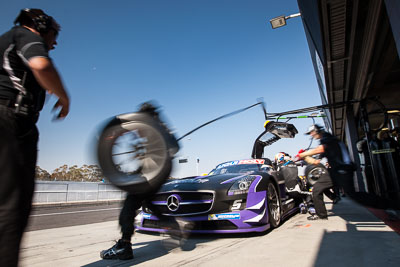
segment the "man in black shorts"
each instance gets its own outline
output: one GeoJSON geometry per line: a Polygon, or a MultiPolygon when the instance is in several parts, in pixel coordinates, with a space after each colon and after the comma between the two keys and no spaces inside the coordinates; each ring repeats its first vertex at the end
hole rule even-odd
{"type": "Polygon", "coordinates": [[[35,170],[37,155],[38,132],[36,125],[40,111],[43,106],[46,91],[59,97],[55,107],[61,109],[58,118],[65,118],[69,111],[69,99],[58,73],[53,65],[48,53],[56,44],[56,38],[60,28],[56,21],[39,9],[23,9],[14,22],[17,26],[0,36],[0,187],[0,266],[17,266],[20,242],[30,214],[34,187],[35,170]]]}

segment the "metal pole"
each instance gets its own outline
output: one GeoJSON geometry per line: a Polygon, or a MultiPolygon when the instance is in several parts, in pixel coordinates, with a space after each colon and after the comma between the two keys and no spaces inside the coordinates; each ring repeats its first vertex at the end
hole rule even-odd
{"type": "Polygon", "coordinates": [[[300,13],[295,13],[297,14],[292,14],[288,16],[285,16],[285,19],[288,19],[300,16],[302,14],[300,13]]]}
{"type": "Polygon", "coordinates": [[[376,168],[376,162],[373,155],[371,145],[372,137],[371,139],[370,127],[369,123],[368,116],[365,105],[366,105],[365,101],[362,101],[360,107],[360,111],[363,129],[364,130],[368,148],[372,171],[375,185],[376,192],[375,193],[379,196],[383,195],[382,194],[378,179],[378,172],[376,168]]]}
{"type": "MultiPolygon", "coordinates": [[[[348,145],[348,148],[351,155],[354,163],[358,166],[360,166],[360,159],[358,153],[356,144],[358,140],[358,136],[354,114],[352,105],[349,105],[346,110],[346,115],[347,119],[345,125],[346,137],[348,145]]],[[[359,168],[358,167],[355,173],[356,191],[361,192],[366,192],[367,190],[366,184],[364,182],[363,177],[359,168]]]]}
{"type": "Polygon", "coordinates": [[[199,158],[197,158],[196,161],[196,174],[198,177],[199,173],[199,158]]]}
{"type": "Polygon", "coordinates": [[[69,185],[67,182],[66,195],[66,201],[65,201],[67,204],[68,200],[68,193],[69,189],[69,185]]]}

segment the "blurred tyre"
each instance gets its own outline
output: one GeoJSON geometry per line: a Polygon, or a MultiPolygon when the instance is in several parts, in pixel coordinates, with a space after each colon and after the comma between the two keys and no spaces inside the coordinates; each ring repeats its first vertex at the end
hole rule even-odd
{"type": "Polygon", "coordinates": [[[305,170],[305,175],[307,180],[307,184],[310,186],[313,186],[322,176],[329,175],[328,171],[325,166],[321,164],[316,164],[318,165],[308,165],[305,170]]]}
{"type": "Polygon", "coordinates": [[[132,121],[121,121],[115,120],[107,125],[101,133],[98,143],[97,151],[98,161],[105,177],[113,184],[119,188],[131,194],[140,195],[146,195],[157,190],[165,180],[169,177],[172,167],[172,161],[164,128],[156,121],[143,114],[132,121]]]}

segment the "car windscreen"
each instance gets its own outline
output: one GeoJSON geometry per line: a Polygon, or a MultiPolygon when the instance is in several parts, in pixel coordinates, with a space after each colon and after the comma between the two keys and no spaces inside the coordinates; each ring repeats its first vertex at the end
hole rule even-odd
{"type": "Polygon", "coordinates": [[[223,174],[238,173],[247,173],[255,171],[262,171],[262,166],[264,165],[258,164],[241,164],[237,165],[232,165],[228,166],[218,167],[210,172],[209,175],[223,174]]]}

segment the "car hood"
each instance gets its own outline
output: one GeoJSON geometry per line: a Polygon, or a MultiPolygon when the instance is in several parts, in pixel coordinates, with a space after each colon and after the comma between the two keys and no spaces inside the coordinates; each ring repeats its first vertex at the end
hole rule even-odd
{"type": "Polygon", "coordinates": [[[192,177],[180,179],[169,181],[162,185],[159,191],[160,192],[188,190],[192,191],[193,190],[205,190],[209,189],[214,190],[224,188],[228,188],[237,180],[252,174],[222,174],[220,175],[214,175],[206,176],[192,177]]]}

